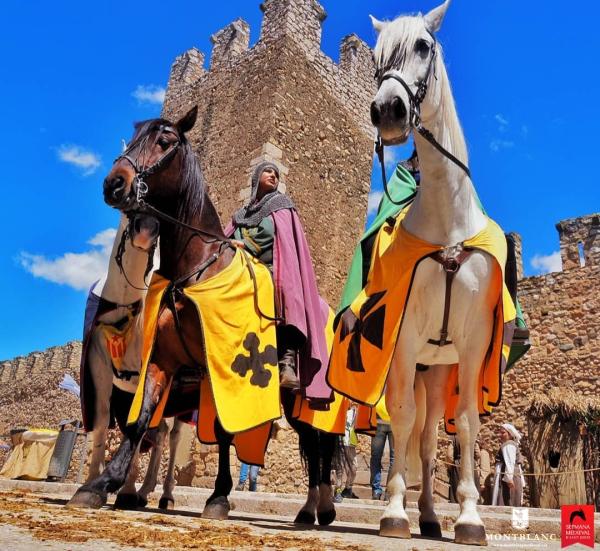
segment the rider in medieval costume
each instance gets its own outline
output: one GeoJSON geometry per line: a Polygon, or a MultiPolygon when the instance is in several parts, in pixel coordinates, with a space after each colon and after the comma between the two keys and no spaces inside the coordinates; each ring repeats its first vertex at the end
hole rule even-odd
{"type": "Polygon", "coordinates": [[[493,491],[492,505],[520,507],[522,504],[522,496],[525,483],[522,468],[522,459],[519,447],[521,435],[517,429],[510,423],[506,423],[500,426],[500,431],[501,446],[496,456],[495,473],[493,491]]]}
{"type": "Polygon", "coordinates": [[[329,353],[325,333],[328,311],[327,304],[319,297],[314,270],[306,237],[294,204],[290,197],[278,191],[279,179],[279,169],[273,162],[263,162],[257,166],[253,173],[250,199],[247,205],[235,212],[231,222],[226,229],[226,234],[232,237],[236,245],[244,249],[267,265],[273,274],[278,315],[281,319],[277,328],[277,343],[281,386],[301,391],[314,409],[326,408],[328,403],[332,401],[332,393],[325,381],[329,353]]]}

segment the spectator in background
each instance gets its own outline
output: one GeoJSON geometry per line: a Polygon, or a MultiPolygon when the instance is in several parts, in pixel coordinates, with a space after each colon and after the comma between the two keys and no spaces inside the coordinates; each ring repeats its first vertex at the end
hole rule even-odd
{"type": "Polygon", "coordinates": [[[385,447],[386,441],[389,443],[390,461],[390,470],[393,463],[394,457],[394,453],[393,449],[394,443],[391,427],[389,421],[384,420],[377,414],[377,426],[376,433],[373,437],[371,443],[371,456],[370,463],[371,477],[370,481],[372,492],[372,499],[379,500],[383,498],[383,489],[381,485],[382,467],[382,459],[385,447]]]}
{"type": "Polygon", "coordinates": [[[522,506],[522,496],[525,483],[522,471],[522,459],[519,447],[521,435],[517,429],[510,423],[505,423],[499,427],[499,436],[501,441],[501,445],[496,457],[494,484],[492,501],[492,505],[500,505],[518,507],[522,506]]]}
{"type": "Polygon", "coordinates": [[[238,484],[237,483],[236,490],[239,491],[243,491],[245,487],[246,481],[249,477],[249,491],[253,492],[257,491],[257,481],[260,467],[255,465],[249,465],[243,462],[241,462],[238,484]]]}

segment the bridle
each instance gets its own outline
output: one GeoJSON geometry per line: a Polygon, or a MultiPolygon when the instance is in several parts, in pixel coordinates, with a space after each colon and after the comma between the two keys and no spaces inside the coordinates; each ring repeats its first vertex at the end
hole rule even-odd
{"type": "MultiPolygon", "coordinates": [[[[428,31],[433,41],[428,66],[424,78],[417,82],[417,89],[414,93],[404,79],[391,70],[378,77],[378,90],[384,81],[391,79],[395,80],[400,83],[408,94],[410,106],[409,119],[410,126],[415,130],[441,153],[464,171],[469,178],[472,176],[468,167],[440,144],[429,130],[422,125],[420,107],[426,96],[430,80],[432,73],[435,79],[435,62],[437,51],[437,41],[434,35],[428,31]]],[[[387,182],[384,158],[384,144],[379,131],[375,143],[375,149],[381,166],[384,191],[389,201],[396,205],[404,205],[413,200],[416,195],[416,191],[404,200],[397,202],[392,199],[387,188],[387,182]]]]}
{"type": "Polygon", "coordinates": [[[124,270],[122,259],[125,249],[125,240],[133,234],[131,227],[136,214],[152,215],[160,220],[165,220],[177,226],[185,228],[197,235],[206,243],[221,243],[217,253],[213,253],[190,274],[185,276],[185,280],[194,275],[199,277],[202,272],[218,259],[225,248],[223,244],[229,244],[229,240],[211,232],[196,227],[183,222],[156,208],[145,200],[148,190],[147,177],[155,174],[168,165],[175,156],[182,143],[180,136],[176,129],[169,125],[160,125],[151,147],[152,150],[163,134],[171,134],[177,136],[177,141],[155,162],[149,166],[145,166],[144,160],[140,160],[141,153],[134,157],[131,153],[137,149],[141,152],[145,151],[149,141],[149,134],[129,145],[121,155],[115,159],[113,164],[125,159],[132,167],[135,173],[126,207],[124,211],[130,222],[123,234],[120,242],[115,260],[121,272],[130,286],[138,290],[148,290],[148,285],[145,280],[151,269],[157,242],[148,251],[148,262],[144,277],[145,288],[140,288],[132,284],[124,270]],[[210,239],[203,237],[207,235],[210,239]]]}
{"type": "Polygon", "coordinates": [[[115,262],[120,270],[129,286],[137,290],[144,291],[148,291],[149,285],[146,281],[147,276],[152,270],[154,262],[154,256],[158,243],[158,239],[155,239],[150,249],[144,250],[136,246],[131,238],[131,246],[147,254],[147,262],[145,271],[143,277],[143,282],[146,287],[138,287],[131,282],[123,266],[123,259],[126,249],[126,241],[134,234],[130,228],[134,225],[134,213],[127,214],[129,221],[122,234],[115,257],[115,262]]]}
{"type": "Polygon", "coordinates": [[[193,226],[175,218],[151,205],[145,199],[148,192],[148,186],[146,182],[146,178],[156,173],[169,164],[182,144],[182,140],[178,132],[174,127],[167,125],[160,125],[152,145],[151,150],[163,134],[174,134],[178,140],[155,162],[147,167],[138,163],[139,157],[132,157],[131,152],[139,146],[140,151],[144,151],[149,141],[149,134],[140,141],[134,141],[120,156],[116,158],[113,164],[121,160],[127,160],[135,172],[130,195],[127,200],[128,202],[127,209],[123,211],[129,216],[137,213],[150,214],[159,219],[167,221],[179,227],[187,229],[198,236],[203,241],[208,244],[218,242],[229,242],[229,240],[209,231],[193,226]],[[205,239],[204,235],[211,239],[205,239]]]}

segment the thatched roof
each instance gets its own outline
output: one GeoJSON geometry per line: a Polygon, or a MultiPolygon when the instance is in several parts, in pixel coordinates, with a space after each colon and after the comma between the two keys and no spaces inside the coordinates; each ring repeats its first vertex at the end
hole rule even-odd
{"type": "Polygon", "coordinates": [[[553,388],[547,392],[535,392],[532,397],[527,412],[527,416],[535,418],[549,418],[556,415],[561,421],[571,421],[581,423],[589,428],[594,427],[600,427],[600,398],[594,397],[583,397],[571,389],[559,388],[553,388]]]}

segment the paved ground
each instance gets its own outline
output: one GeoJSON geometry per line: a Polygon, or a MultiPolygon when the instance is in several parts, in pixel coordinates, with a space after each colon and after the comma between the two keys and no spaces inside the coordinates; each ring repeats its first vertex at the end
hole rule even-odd
{"type": "MultiPolygon", "coordinates": [[[[135,549],[177,550],[182,549],[260,549],[314,551],[331,550],[365,551],[370,550],[461,550],[474,548],[452,543],[453,533],[445,532],[442,541],[421,538],[414,529],[411,541],[378,537],[378,526],[374,524],[336,521],[331,527],[301,529],[292,524],[293,516],[245,511],[243,496],[256,501],[262,499],[260,494],[238,494],[238,508],[232,512],[230,520],[222,522],[201,519],[198,507],[178,506],[176,511],[165,514],[155,509],[131,512],[115,511],[107,507],[97,511],[68,510],[64,506],[68,495],[63,491],[48,491],[48,485],[19,484],[23,489],[12,489],[4,482],[0,486],[0,549],[13,551],[36,550],[70,550],[77,551],[93,549],[128,551],[135,549]]],[[[553,541],[539,541],[534,534],[520,534],[521,538],[504,539],[488,530],[489,547],[499,549],[560,549],[560,538],[553,536],[553,541]]],[[[287,511],[291,497],[279,497],[282,511],[287,511]]],[[[343,504],[350,508],[364,509],[366,503],[343,504]]]]}

